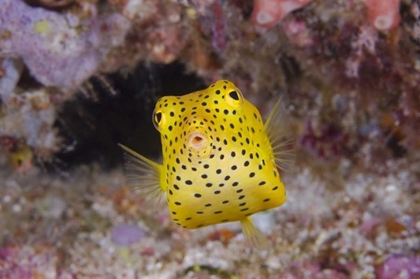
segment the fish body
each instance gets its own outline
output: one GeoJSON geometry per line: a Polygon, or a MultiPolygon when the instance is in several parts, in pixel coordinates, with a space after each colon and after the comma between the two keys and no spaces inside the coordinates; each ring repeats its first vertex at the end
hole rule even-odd
{"type": "MultiPolygon", "coordinates": [[[[134,172],[134,180],[139,188],[155,194],[165,193],[170,215],[174,222],[186,229],[195,229],[219,223],[240,221],[247,239],[255,246],[268,246],[264,237],[253,225],[249,216],[258,212],[278,207],[286,202],[286,191],[278,171],[278,162],[282,155],[292,153],[273,150],[273,142],[278,148],[283,147],[277,127],[280,107],[278,102],[265,125],[257,108],[244,98],[240,90],[231,81],[219,80],[206,89],[181,96],[166,96],[159,99],[156,105],[153,118],[155,126],[161,134],[163,161],[161,165],[147,159],[126,147],[122,146],[129,153],[127,167],[134,172]]],[[[290,161],[289,157],[284,161],[290,161]]]]}
{"type": "Polygon", "coordinates": [[[0,150],[4,151],[8,156],[8,160],[11,166],[18,172],[24,172],[32,167],[33,155],[32,149],[27,145],[24,140],[9,136],[0,136],[0,150]]]}
{"type": "Polygon", "coordinates": [[[30,147],[26,145],[22,145],[17,147],[14,151],[9,154],[9,160],[12,166],[19,172],[24,172],[31,168],[32,167],[33,153],[30,147]]]}

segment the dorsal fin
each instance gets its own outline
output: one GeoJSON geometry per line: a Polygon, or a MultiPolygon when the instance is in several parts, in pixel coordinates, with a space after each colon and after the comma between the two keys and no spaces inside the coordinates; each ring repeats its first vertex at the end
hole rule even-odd
{"type": "Polygon", "coordinates": [[[283,107],[281,98],[279,99],[271,111],[269,116],[265,124],[265,130],[273,151],[277,167],[284,171],[289,171],[293,166],[295,162],[295,154],[293,146],[294,142],[290,135],[290,126],[288,121],[286,118],[286,109],[283,107]]]}
{"type": "Polygon", "coordinates": [[[140,195],[144,197],[150,196],[152,200],[159,199],[166,190],[160,184],[160,175],[162,166],[148,159],[129,148],[121,144],[117,144],[125,151],[124,153],[125,169],[129,185],[140,195]]]}

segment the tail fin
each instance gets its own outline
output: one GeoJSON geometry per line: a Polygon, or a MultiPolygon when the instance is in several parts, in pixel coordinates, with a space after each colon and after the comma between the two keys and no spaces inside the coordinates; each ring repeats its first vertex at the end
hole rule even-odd
{"type": "Polygon", "coordinates": [[[241,219],[241,223],[242,229],[247,241],[250,245],[252,247],[262,250],[267,250],[269,246],[269,243],[267,239],[254,225],[251,218],[249,217],[248,217],[242,220],[241,219]]]}

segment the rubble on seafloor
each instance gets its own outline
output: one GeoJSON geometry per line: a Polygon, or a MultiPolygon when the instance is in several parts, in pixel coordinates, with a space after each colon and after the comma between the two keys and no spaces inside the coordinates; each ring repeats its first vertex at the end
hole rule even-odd
{"type": "MultiPolygon", "coordinates": [[[[387,154],[418,149],[420,145],[418,137],[420,108],[416,85],[419,81],[419,36],[420,7],[415,1],[388,0],[377,6],[375,1],[284,1],[280,0],[242,1],[171,1],[111,0],[107,2],[83,1],[4,0],[0,8],[0,96],[0,138],[20,142],[18,147],[1,149],[7,153],[22,146],[32,151],[31,160],[42,163],[50,161],[68,146],[57,128],[61,107],[81,94],[95,100],[95,89],[91,88],[92,78],[101,81],[112,94],[124,94],[110,82],[106,75],[118,71],[123,75],[132,72],[136,65],[155,63],[170,64],[178,61],[186,66],[185,72],[195,73],[207,84],[216,79],[225,78],[234,81],[253,102],[260,106],[264,113],[265,103],[281,94],[288,104],[296,124],[295,136],[304,138],[307,133],[323,134],[325,129],[333,129],[335,135],[343,139],[333,153],[343,150],[361,150],[365,141],[377,140],[382,142],[372,154],[379,161],[390,158],[387,154]]],[[[317,150],[304,141],[310,152],[317,150]]],[[[175,92],[161,92],[160,94],[178,94],[175,92]]]]}
{"type": "Polygon", "coordinates": [[[48,161],[58,152],[66,148],[54,124],[58,117],[61,105],[80,92],[93,99],[90,78],[100,79],[114,94],[124,94],[107,82],[106,74],[118,71],[124,75],[131,72],[140,63],[147,64],[154,63],[169,64],[178,61],[186,65],[187,71],[196,73],[207,84],[216,79],[225,78],[234,81],[243,91],[245,95],[264,110],[265,102],[280,95],[287,101],[299,126],[295,132],[299,138],[309,126],[316,134],[326,127],[334,127],[336,134],[345,134],[344,149],[362,149],[356,142],[370,141],[372,137],[383,142],[374,156],[393,144],[409,151],[418,149],[420,145],[418,137],[420,108],[417,91],[419,76],[420,9],[417,1],[403,0],[310,1],[306,0],[285,1],[281,0],[178,1],[116,0],[103,1],[81,0],[54,1],[40,0],[4,0],[0,8],[0,90],[1,100],[0,137],[11,138],[29,147],[37,161],[48,161]]]}
{"type": "Polygon", "coordinates": [[[0,0],[0,229],[0,278],[381,278],[420,278],[420,153],[420,4],[413,0],[356,0],[352,1],[270,0],[107,0],[0,0]],[[265,252],[251,250],[245,243],[238,224],[219,225],[194,231],[183,230],[172,222],[163,203],[151,205],[127,189],[121,168],[122,155],[115,144],[128,142],[146,155],[159,157],[158,135],[150,121],[154,103],[160,95],[181,95],[201,88],[221,78],[232,80],[265,116],[279,96],[284,100],[296,141],[297,161],[293,172],[283,174],[289,200],[283,207],[255,216],[255,224],[270,240],[272,248],[265,252]]]}
{"type": "Polygon", "coordinates": [[[0,186],[0,214],[2,247],[0,251],[0,278],[383,278],[415,278],[419,277],[420,222],[418,211],[420,199],[420,186],[418,178],[414,173],[419,168],[418,164],[388,162],[390,168],[397,169],[385,175],[365,174],[349,169],[349,163],[344,160],[340,165],[339,173],[346,176],[346,180],[336,184],[335,190],[328,187],[328,183],[308,168],[299,168],[292,174],[285,174],[283,178],[288,190],[288,202],[280,208],[253,216],[257,227],[269,238],[272,247],[267,251],[251,250],[244,240],[239,224],[231,223],[190,231],[180,228],[171,221],[165,205],[161,203],[150,206],[150,202],[136,196],[125,186],[123,174],[119,169],[102,175],[93,167],[81,167],[68,179],[39,175],[35,181],[32,177],[2,174],[3,178],[0,186]]]}

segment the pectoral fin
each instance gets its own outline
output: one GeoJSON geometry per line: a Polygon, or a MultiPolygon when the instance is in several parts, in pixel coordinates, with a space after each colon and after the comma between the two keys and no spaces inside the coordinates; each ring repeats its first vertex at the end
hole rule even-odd
{"type": "MultiPolygon", "coordinates": [[[[290,135],[290,127],[289,122],[286,117],[286,111],[282,105],[281,99],[279,99],[273,108],[265,124],[265,130],[267,134],[269,141],[268,145],[271,145],[275,159],[277,167],[284,171],[287,171],[291,169],[295,162],[295,154],[293,146],[293,140],[290,135]]],[[[270,148],[269,146],[266,148],[270,148]]]]}
{"type": "Polygon", "coordinates": [[[131,149],[121,144],[117,144],[124,150],[125,169],[129,185],[133,187],[134,190],[144,197],[149,196],[153,199],[156,199],[162,196],[166,189],[164,189],[160,184],[160,175],[162,167],[161,165],[154,162],[137,153],[131,149]]]}

